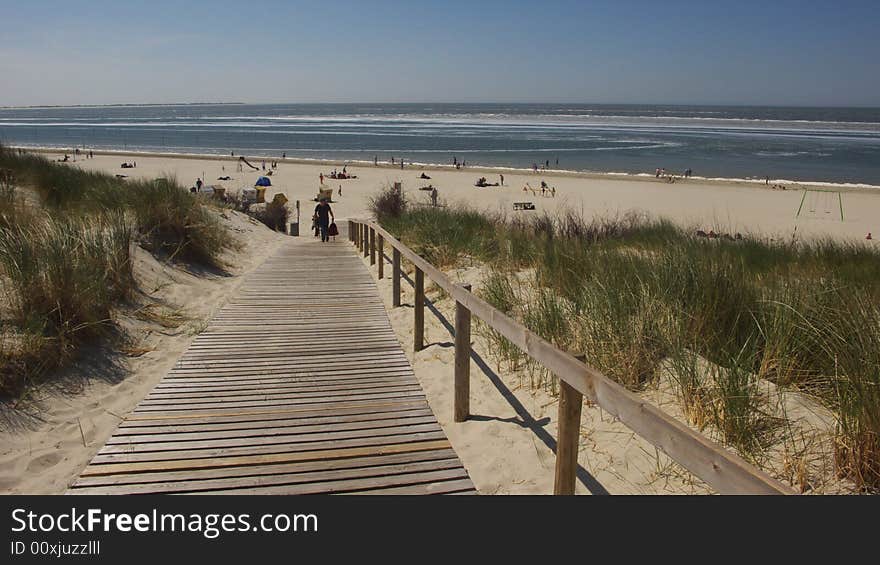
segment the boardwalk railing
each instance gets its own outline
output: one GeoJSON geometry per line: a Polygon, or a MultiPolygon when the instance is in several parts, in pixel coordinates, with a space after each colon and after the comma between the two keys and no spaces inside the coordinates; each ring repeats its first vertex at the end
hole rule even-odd
{"type": "Polygon", "coordinates": [[[794,491],[637,396],[586,363],[586,356],[576,357],[561,350],[470,292],[470,286],[456,283],[445,274],[412,251],[374,222],[349,219],[349,238],[374,265],[379,254],[378,276],[384,278],[384,243],[392,247],[392,305],[400,306],[401,256],[415,267],[415,309],[414,351],[424,348],[424,275],[456,300],[454,421],[463,422],[469,415],[470,325],[471,315],[476,316],[558,377],[560,385],[556,472],[554,494],[574,494],[577,465],[578,439],[583,398],[587,397],[719,492],[725,494],[794,494],[794,491]]]}

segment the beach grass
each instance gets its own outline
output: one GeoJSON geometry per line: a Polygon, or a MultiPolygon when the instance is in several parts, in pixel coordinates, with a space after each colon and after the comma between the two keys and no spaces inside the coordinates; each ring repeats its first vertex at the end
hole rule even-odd
{"type": "Polygon", "coordinates": [[[0,168],[12,172],[18,185],[32,188],[40,196],[40,204],[47,213],[67,217],[74,215],[84,216],[109,211],[124,211],[134,218],[136,232],[144,246],[159,255],[217,268],[224,267],[222,253],[236,246],[218,220],[211,200],[191,193],[177,183],[173,177],[153,180],[121,179],[106,173],[84,171],[67,163],[55,163],[42,156],[19,152],[0,146],[0,168]]]}
{"type": "Polygon", "coordinates": [[[136,243],[161,258],[185,262],[192,267],[224,268],[223,252],[237,247],[219,220],[219,208],[179,186],[173,178],[150,181],[125,180],[106,174],[85,172],[69,164],[54,163],[45,158],[0,147],[0,394],[14,395],[71,359],[82,346],[109,338],[115,331],[114,311],[131,303],[138,290],[133,271],[133,254],[136,243]]]}
{"type": "Polygon", "coordinates": [[[112,307],[130,300],[136,287],[131,262],[132,229],[122,212],[110,212],[101,215],[82,218],[57,219],[51,216],[22,224],[0,228],[0,272],[2,276],[3,301],[8,313],[4,325],[10,338],[3,356],[10,365],[18,365],[20,380],[8,371],[0,388],[8,392],[16,391],[26,380],[46,369],[61,365],[79,345],[108,335],[112,328],[112,307]]]}
{"type": "MultiPolygon", "coordinates": [[[[591,365],[636,392],[656,381],[665,367],[670,372],[686,418],[699,428],[713,427],[724,442],[756,462],[782,427],[762,406],[760,379],[818,397],[836,415],[837,471],[863,489],[880,489],[880,254],[877,250],[857,243],[823,240],[774,242],[755,234],[711,240],[672,223],[639,215],[585,219],[573,214],[506,217],[462,208],[404,209],[392,214],[377,214],[386,229],[437,266],[450,267],[476,260],[489,267],[479,294],[495,307],[513,317],[561,349],[586,354],[591,365]]],[[[530,363],[512,344],[489,329],[482,328],[498,360],[518,369],[530,363]]]]}

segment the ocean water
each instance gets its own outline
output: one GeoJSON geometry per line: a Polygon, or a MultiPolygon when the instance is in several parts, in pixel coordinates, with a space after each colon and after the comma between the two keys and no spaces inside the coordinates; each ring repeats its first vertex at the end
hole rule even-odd
{"type": "Polygon", "coordinates": [[[469,165],[529,168],[536,164],[564,170],[653,174],[658,166],[677,173],[690,168],[695,176],[709,177],[775,179],[880,185],[880,108],[827,108],[552,104],[287,104],[265,105],[225,104],[221,105],[184,105],[0,109],[0,142],[12,145],[219,154],[281,156],[348,161],[399,160],[427,164],[451,164],[454,158],[469,165]]]}

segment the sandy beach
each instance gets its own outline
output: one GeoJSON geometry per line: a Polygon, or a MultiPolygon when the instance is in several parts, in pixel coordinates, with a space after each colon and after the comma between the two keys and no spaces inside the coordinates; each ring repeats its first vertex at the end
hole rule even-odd
{"type": "MultiPolygon", "coordinates": [[[[774,180],[769,184],[735,181],[680,179],[673,183],[652,176],[614,175],[473,168],[424,168],[408,165],[403,169],[386,165],[347,165],[346,172],[358,178],[338,180],[326,178],[334,169],[342,172],[343,162],[307,162],[275,157],[276,164],[266,196],[268,201],[277,193],[285,194],[293,207],[298,199],[301,204],[301,224],[308,226],[321,172],[325,175],[325,187],[334,189],[333,208],[337,218],[368,217],[369,198],[383,186],[399,181],[411,200],[428,205],[430,192],[418,189],[429,184],[438,188],[438,202],[449,205],[465,204],[479,209],[513,213],[514,202],[532,202],[536,210],[516,213],[527,214],[573,210],[588,216],[614,216],[636,211],[670,219],[682,225],[706,231],[753,233],[769,238],[826,237],[863,241],[867,233],[880,234],[880,192],[867,188],[839,186],[840,201],[836,192],[820,192],[804,195],[801,184],[786,184],[786,190],[774,189],[774,180]],[[504,186],[474,187],[478,177],[486,177],[489,184],[500,183],[500,175],[504,175],[504,186]],[[555,188],[555,197],[541,194],[541,180],[555,188]],[[521,190],[528,184],[535,192],[521,190]],[[419,178],[423,171],[431,180],[419,178]],[[801,217],[796,216],[803,200],[801,217]],[[844,219],[840,219],[841,202],[844,219]]],[[[260,168],[265,160],[267,170],[238,169],[238,157],[188,157],[115,152],[111,154],[97,153],[89,160],[81,154],[71,166],[145,178],[173,175],[184,185],[191,186],[201,177],[206,184],[223,186],[230,192],[253,186],[257,178],[271,169],[272,158],[248,157],[250,163],[260,168]],[[137,168],[121,169],[122,162],[136,162],[137,168]],[[227,175],[231,180],[216,180],[227,175]]],[[[59,159],[63,154],[49,152],[50,158],[59,159]]],[[[827,186],[821,185],[810,188],[833,190],[827,186]]]]}
{"type": "MultiPolygon", "coordinates": [[[[863,241],[867,231],[880,232],[880,193],[851,189],[842,193],[845,221],[823,212],[799,219],[794,218],[803,195],[801,190],[774,190],[765,186],[692,179],[670,183],[652,178],[624,178],[544,172],[394,168],[383,166],[346,166],[355,179],[325,181],[326,188],[333,188],[336,219],[368,217],[370,197],[383,186],[400,181],[412,201],[429,203],[428,194],[417,189],[429,183],[438,188],[441,203],[521,214],[574,211],[605,216],[641,211],[706,231],[757,233],[772,238],[821,237],[863,241]],[[505,186],[476,188],[473,182],[484,175],[490,183],[499,182],[503,173],[505,186]],[[513,212],[513,202],[534,202],[536,211],[513,212]],[[541,180],[556,189],[556,197],[540,196],[541,180]],[[539,189],[536,195],[521,190],[526,184],[539,189]],[[418,178],[423,171],[431,180],[418,178]]],[[[243,276],[272,254],[282,237],[239,213],[230,212],[225,221],[247,247],[230,260],[235,266],[231,277],[200,277],[159,263],[143,250],[137,250],[137,278],[158,300],[185,311],[189,321],[173,331],[132,319],[126,321],[128,331],[141,336],[144,351],[125,359],[124,378],[75,376],[76,387],[38,389],[26,401],[27,409],[6,409],[0,456],[0,491],[12,493],[62,493],[121,420],[172,366],[208,318],[235,292],[243,276]]],[[[454,303],[428,290],[436,310],[426,317],[428,348],[412,354],[412,289],[404,284],[404,301],[409,307],[393,309],[390,304],[390,278],[377,282],[393,325],[437,416],[481,494],[544,494],[552,492],[556,399],[548,390],[529,390],[520,376],[495,367],[480,336],[475,336],[475,349],[485,361],[474,366],[473,412],[479,416],[461,425],[452,422],[450,373],[453,361],[448,324],[453,318],[454,303]]],[[[707,487],[596,406],[585,406],[579,464],[593,479],[578,482],[578,493],[706,493],[707,487]]],[[[80,155],[72,166],[141,178],[172,176],[188,187],[199,178],[233,192],[253,185],[264,170],[238,170],[238,158],[179,157],[97,153],[89,160],[80,155]],[[137,167],[122,169],[120,163],[134,161],[137,167]]],[[[279,193],[301,205],[301,234],[306,235],[320,174],[342,169],[343,163],[305,163],[277,159],[266,200],[279,193]]],[[[479,285],[480,273],[473,269],[455,273],[455,278],[479,285]]],[[[262,158],[249,161],[261,168],[262,158]]],[[[663,405],[663,397],[651,400],[663,405]]],[[[50,153],[55,160],[64,154],[50,153]]]]}

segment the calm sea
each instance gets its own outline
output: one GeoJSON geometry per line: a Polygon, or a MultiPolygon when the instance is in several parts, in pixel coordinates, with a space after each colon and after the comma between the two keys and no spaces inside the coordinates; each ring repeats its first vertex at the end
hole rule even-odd
{"type": "Polygon", "coordinates": [[[189,105],[0,109],[0,142],[13,145],[222,154],[279,156],[373,162],[404,158],[407,162],[451,164],[453,159],[472,165],[526,168],[549,163],[551,169],[652,174],[659,167],[678,172],[691,168],[695,177],[764,178],[880,185],[880,108],[821,108],[548,104],[315,104],[231,105],[189,105]]]}

